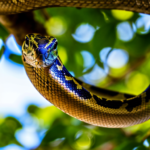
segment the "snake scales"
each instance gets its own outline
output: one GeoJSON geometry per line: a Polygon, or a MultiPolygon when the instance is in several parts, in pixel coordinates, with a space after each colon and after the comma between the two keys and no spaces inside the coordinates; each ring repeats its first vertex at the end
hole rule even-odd
{"type": "MultiPolygon", "coordinates": [[[[63,65],[61,61],[57,55],[57,41],[54,37],[43,36],[36,34],[27,35],[22,48],[23,55],[22,56],[23,62],[27,73],[31,81],[38,91],[48,100],[63,111],[68,114],[81,120],[94,125],[106,127],[125,127],[141,123],[149,119],[150,119],[150,87],[147,88],[141,95],[129,98],[124,98],[120,100],[114,99],[116,100],[107,99],[97,96],[88,91],[84,88],[74,79],[63,65]]],[[[148,0],[87,0],[46,0],[48,1],[40,0],[0,0],[0,14],[13,14],[32,10],[44,7],[64,6],[81,7],[99,8],[116,9],[122,9],[134,11],[139,12],[150,13],[150,1],[148,0]]]]}

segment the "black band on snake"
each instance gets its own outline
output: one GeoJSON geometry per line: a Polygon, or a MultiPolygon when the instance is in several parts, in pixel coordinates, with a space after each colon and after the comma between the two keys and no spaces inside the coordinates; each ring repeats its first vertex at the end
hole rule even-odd
{"type": "MultiPolygon", "coordinates": [[[[55,38],[47,36],[43,36],[36,34],[30,34],[26,36],[26,37],[22,47],[22,57],[25,69],[31,81],[37,90],[49,101],[66,113],[81,120],[94,125],[106,127],[125,127],[141,123],[149,119],[150,119],[150,86],[141,95],[133,97],[127,98],[125,94],[121,100],[115,99],[108,99],[97,96],[87,90],[78,83],[76,79],[72,77],[62,63],[57,53],[57,41],[55,38]]],[[[150,4],[148,0],[52,0],[46,0],[48,1],[40,0],[0,0],[0,14],[14,14],[28,11],[33,10],[40,8],[47,7],[58,7],[62,6],[73,7],[101,8],[110,9],[121,9],[133,11],[137,12],[150,13],[150,4]]]]}
{"type": "Polygon", "coordinates": [[[149,86],[141,95],[126,99],[117,100],[113,100],[99,97],[88,91],[77,82],[70,74],[62,63],[57,53],[57,41],[54,37],[46,36],[42,36],[38,34],[28,34],[25,38],[22,48],[22,56],[24,65],[27,73],[31,81],[37,90],[49,101],[66,113],[81,120],[94,125],[106,127],[124,127],[133,125],[138,124],[150,119],[150,97],[149,86]]]}

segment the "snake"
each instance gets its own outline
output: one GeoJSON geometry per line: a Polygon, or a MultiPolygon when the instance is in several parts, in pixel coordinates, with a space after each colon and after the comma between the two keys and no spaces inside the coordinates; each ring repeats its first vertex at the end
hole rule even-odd
{"type": "MultiPolygon", "coordinates": [[[[150,85],[142,94],[135,96],[128,96],[122,93],[122,99],[105,98],[101,96],[95,94],[89,90],[89,88],[83,85],[77,79],[72,76],[63,64],[58,54],[57,47],[58,43],[57,39],[51,36],[41,35],[37,33],[31,33],[26,35],[22,47],[22,60],[27,74],[30,80],[35,87],[44,97],[58,108],[67,114],[76,118],[84,122],[97,126],[112,128],[119,128],[126,127],[142,123],[150,119],[150,85]]],[[[0,0],[0,14],[14,14],[33,10],[46,7],[78,7],[111,9],[119,9],[145,13],[150,14],[150,0],[46,0],[48,1],[40,0],[0,0]]]]}

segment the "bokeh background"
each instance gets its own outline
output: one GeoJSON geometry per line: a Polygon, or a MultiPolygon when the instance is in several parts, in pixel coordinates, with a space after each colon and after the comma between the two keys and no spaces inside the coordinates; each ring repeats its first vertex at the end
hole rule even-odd
{"type": "MultiPolygon", "coordinates": [[[[45,28],[48,35],[52,35],[58,39],[58,53],[64,64],[72,75],[89,84],[99,87],[111,90],[137,95],[146,89],[149,84],[150,71],[150,17],[149,15],[117,10],[113,10],[66,8],[48,8],[34,11],[34,19],[41,24],[45,28]]],[[[120,129],[111,129],[93,126],[80,121],[67,115],[59,110],[47,101],[38,93],[30,82],[25,72],[21,58],[21,46],[17,44],[13,35],[9,34],[5,27],[0,24],[0,150],[28,150],[32,149],[41,150],[128,150],[150,150],[150,120],[142,124],[120,129]]]]}

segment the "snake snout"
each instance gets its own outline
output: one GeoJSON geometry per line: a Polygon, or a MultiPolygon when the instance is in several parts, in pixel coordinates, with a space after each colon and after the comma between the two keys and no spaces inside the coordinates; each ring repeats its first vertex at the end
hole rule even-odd
{"type": "Polygon", "coordinates": [[[25,58],[26,58],[27,61],[28,59],[28,63],[35,67],[35,66],[40,68],[41,67],[47,67],[53,64],[56,59],[58,55],[57,48],[57,39],[51,36],[44,36],[34,33],[36,34],[30,34],[26,35],[22,50],[25,58]]]}

